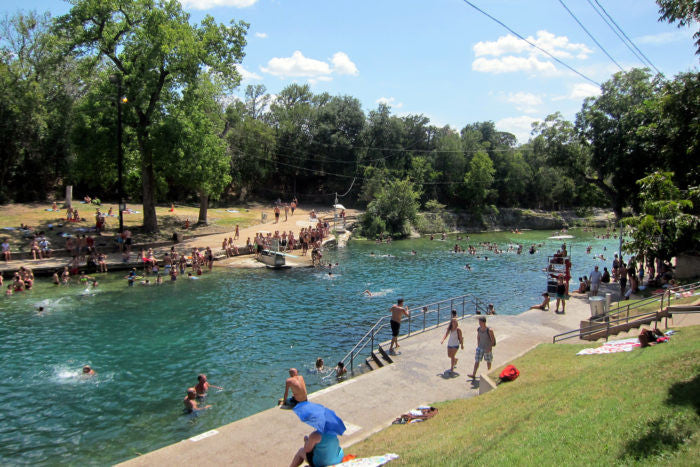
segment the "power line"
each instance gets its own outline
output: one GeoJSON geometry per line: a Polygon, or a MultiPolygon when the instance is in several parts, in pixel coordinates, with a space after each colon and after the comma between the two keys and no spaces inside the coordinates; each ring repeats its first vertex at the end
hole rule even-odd
{"type": "Polygon", "coordinates": [[[624,71],[623,67],[611,56],[608,52],[596,39],[588,30],[570,9],[566,5],[563,0],[559,0],[559,2],[586,33],[598,46],[608,57],[612,62],[616,64],[621,71],[624,71]]]}
{"type": "Polygon", "coordinates": [[[602,85],[591,78],[580,72],[571,66],[562,61],[546,50],[540,47],[528,40],[501,21],[481,9],[468,0],[463,0],[465,3],[497,23],[520,39],[547,55],[558,63],[590,82],[599,87],[602,85]]]}
{"type": "Polygon", "coordinates": [[[617,36],[621,41],[637,58],[639,60],[644,64],[646,64],[645,60],[633,49],[617,30],[613,26],[607,18],[601,13],[599,9],[595,7],[591,0],[587,0],[588,3],[606,24],[617,36]]]}
{"type": "Polygon", "coordinates": [[[594,0],[595,2],[615,26],[623,35],[629,42],[644,58],[657,72],[659,74],[663,74],[646,56],[627,35],[622,29],[608,13],[602,5],[597,1],[599,0],[594,0]]]}

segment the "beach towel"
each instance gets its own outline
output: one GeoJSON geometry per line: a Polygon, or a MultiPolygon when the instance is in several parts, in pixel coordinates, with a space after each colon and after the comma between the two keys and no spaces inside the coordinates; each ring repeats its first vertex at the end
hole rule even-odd
{"type": "Polygon", "coordinates": [[[226,212],[233,213],[238,213],[241,211],[231,209],[227,209],[226,212]]]}
{"type": "Polygon", "coordinates": [[[13,227],[3,227],[3,230],[12,231],[17,230],[13,227]]]}
{"type": "Polygon", "coordinates": [[[595,348],[587,348],[578,352],[577,355],[609,354],[611,353],[626,352],[631,352],[634,348],[642,346],[641,345],[637,337],[632,338],[610,341],[599,347],[595,348]]]}
{"type": "Polygon", "coordinates": [[[383,455],[366,458],[356,458],[340,464],[336,464],[336,466],[345,467],[345,466],[362,467],[375,467],[382,466],[386,464],[395,459],[399,458],[399,455],[392,453],[388,453],[383,455]]]}

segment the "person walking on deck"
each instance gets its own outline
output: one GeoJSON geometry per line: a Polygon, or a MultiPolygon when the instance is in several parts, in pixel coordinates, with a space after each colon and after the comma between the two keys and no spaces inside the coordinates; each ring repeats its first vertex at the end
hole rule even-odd
{"type": "Polygon", "coordinates": [[[461,344],[462,351],[464,349],[463,336],[458,324],[457,315],[457,311],[452,309],[451,316],[451,321],[441,342],[441,345],[449,335],[447,354],[451,361],[450,373],[453,373],[458,360],[456,356],[458,350],[461,344]]]}
{"type": "Polygon", "coordinates": [[[401,321],[403,316],[410,316],[408,308],[403,306],[404,302],[404,298],[399,298],[396,304],[391,307],[390,311],[392,315],[390,322],[392,333],[392,337],[389,352],[395,351],[393,350],[399,347],[398,341],[398,337],[400,329],[401,321]]]}
{"type": "Polygon", "coordinates": [[[482,359],[486,361],[488,370],[491,369],[493,358],[492,349],[496,342],[496,340],[492,329],[486,326],[486,317],[479,317],[479,326],[477,329],[477,346],[475,356],[475,362],[472,374],[469,374],[468,377],[474,379],[480,363],[482,359]]]}

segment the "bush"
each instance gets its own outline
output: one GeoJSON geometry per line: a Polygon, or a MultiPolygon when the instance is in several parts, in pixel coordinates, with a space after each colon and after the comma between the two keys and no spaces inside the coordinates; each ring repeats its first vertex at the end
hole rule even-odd
{"type": "Polygon", "coordinates": [[[428,201],[425,204],[425,210],[431,212],[439,212],[443,211],[446,206],[446,205],[439,203],[437,200],[433,199],[428,201]]]}
{"type": "Polygon", "coordinates": [[[361,222],[361,235],[362,235],[368,238],[374,238],[382,234],[386,231],[386,223],[379,216],[372,212],[368,211],[362,215],[361,222]]]}

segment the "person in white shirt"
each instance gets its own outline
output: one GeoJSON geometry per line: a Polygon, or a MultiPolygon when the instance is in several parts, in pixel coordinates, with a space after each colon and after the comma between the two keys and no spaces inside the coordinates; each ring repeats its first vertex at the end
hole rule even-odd
{"type": "Polygon", "coordinates": [[[590,274],[590,290],[591,296],[595,296],[598,294],[598,290],[602,279],[602,275],[599,270],[599,266],[595,266],[594,270],[590,274]]]}

